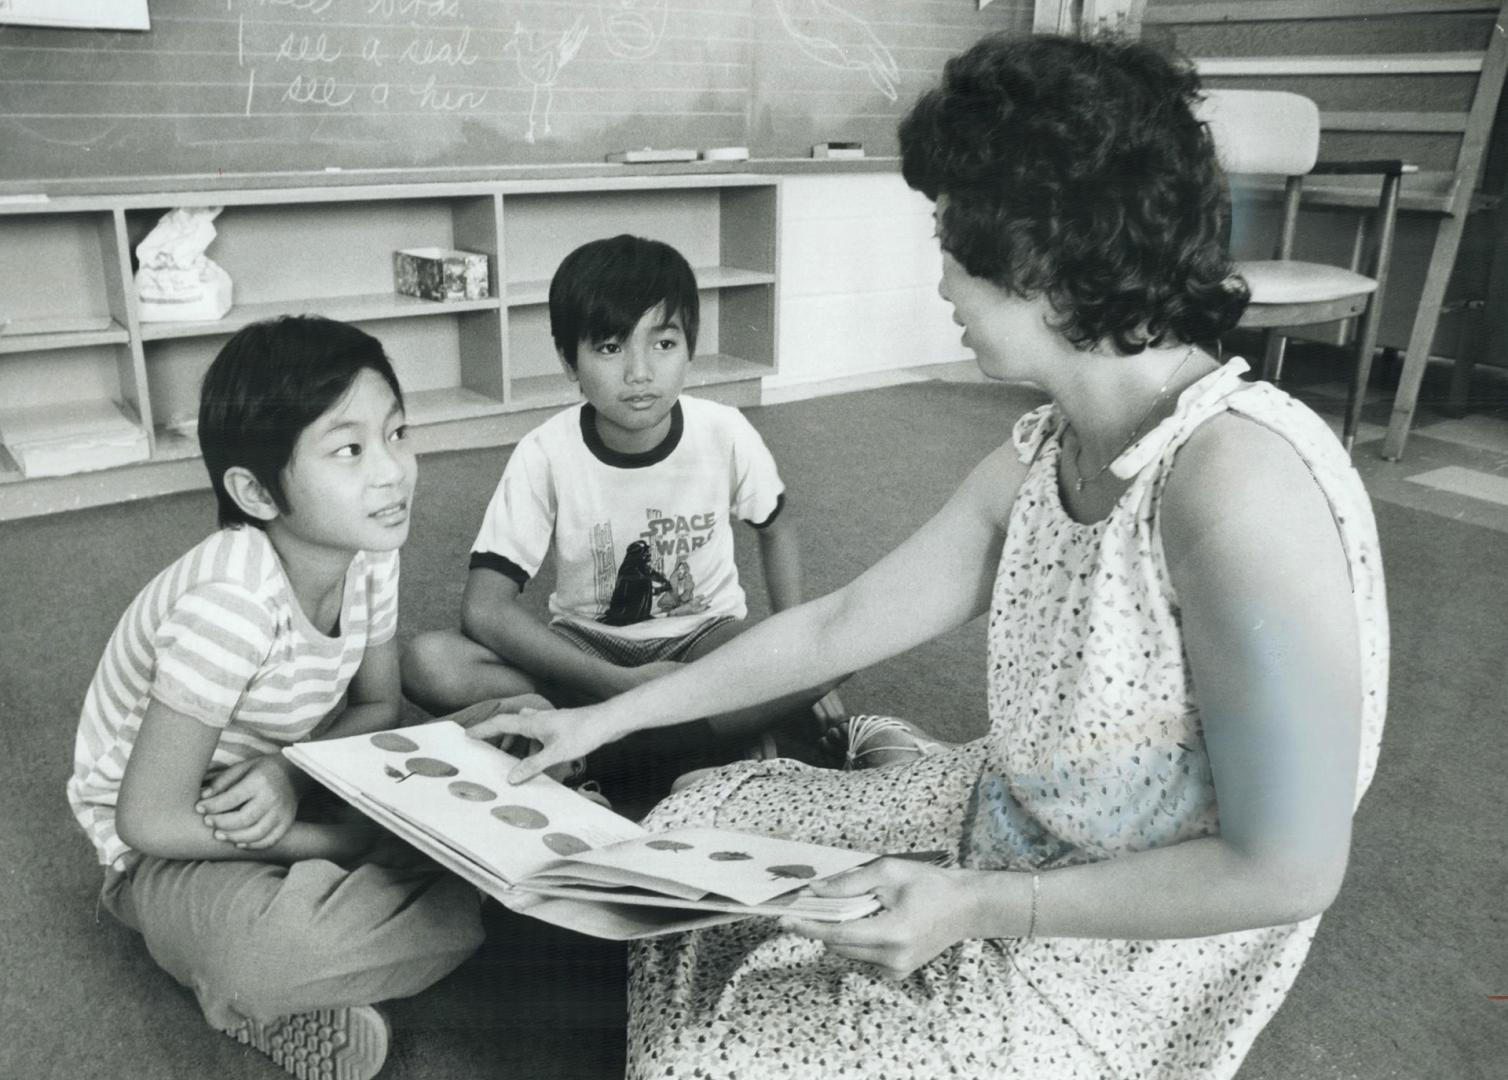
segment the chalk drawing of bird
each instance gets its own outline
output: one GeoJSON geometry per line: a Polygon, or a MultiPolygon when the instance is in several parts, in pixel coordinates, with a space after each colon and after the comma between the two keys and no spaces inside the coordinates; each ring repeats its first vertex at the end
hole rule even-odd
{"type": "Polygon", "coordinates": [[[862,19],[828,0],[775,0],[775,7],[783,26],[806,55],[824,65],[842,69],[864,71],[875,86],[892,102],[898,99],[899,66],[890,52],[862,19]]]}
{"type": "Polygon", "coordinates": [[[526,139],[531,144],[535,142],[537,128],[547,135],[551,132],[550,115],[553,98],[553,86],[561,71],[575,56],[587,35],[588,27],[585,15],[580,15],[570,28],[558,34],[530,31],[520,22],[516,22],[514,32],[503,46],[502,55],[514,54],[519,72],[532,88],[529,123],[526,139]]]}

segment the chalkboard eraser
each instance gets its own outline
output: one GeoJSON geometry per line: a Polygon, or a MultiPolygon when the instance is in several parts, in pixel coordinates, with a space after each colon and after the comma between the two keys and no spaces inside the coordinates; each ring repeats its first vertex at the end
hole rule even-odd
{"type": "Polygon", "coordinates": [[[645,163],[686,162],[697,161],[698,151],[692,148],[678,148],[658,149],[646,147],[641,149],[636,149],[610,153],[605,157],[608,162],[631,164],[645,163]]]}
{"type": "Polygon", "coordinates": [[[812,157],[822,159],[851,159],[864,157],[864,149],[862,143],[854,141],[830,141],[812,145],[812,157]]]}
{"type": "Polygon", "coordinates": [[[703,149],[700,155],[703,161],[745,161],[749,159],[750,155],[748,147],[744,146],[728,146],[724,147],[714,147],[703,149]]]}

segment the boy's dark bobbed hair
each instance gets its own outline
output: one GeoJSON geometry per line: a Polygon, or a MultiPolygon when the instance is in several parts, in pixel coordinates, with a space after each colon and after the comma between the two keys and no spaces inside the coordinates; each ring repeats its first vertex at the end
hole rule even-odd
{"type": "Polygon", "coordinates": [[[557,268],[549,288],[549,307],[552,338],[561,356],[574,370],[580,341],[599,342],[619,339],[630,332],[646,312],[662,304],[667,319],[679,317],[685,334],[688,354],[694,355],[699,324],[699,297],[694,273],[684,257],[675,248],[663,242],[626,234],[585,243],[569,253],[557,268]]]}
{"type": "Polygon", "coordinates": [[[264,523],[246,514],[229,495],[223,482],[226,470],[238,466],[248,468],[284,513],[288,508],[282,478],[300,434],[346,394],[360,372],[367,368],[382,376],[402,405],[402,392],[389,359],[377,339],[348,324],[317,316],[287,316],[248,325],[233,335],[220,350],[202,381],[198,427],[199,443],[217,501],[220,527],[246,523],[260,528],[264,523]]]}
{"type": "Polygon", "coordinates": [[[934,200],[947,196],[938,224],[941,245],[969,273],[1022,296],[1045,296],[1057,314],[1056,328],[1081,349],[1106,341],[1126,355],[1163,341],[1209,342],[1234,326],[1250,297],[1221,244],[1225,187],[1208,130],[1191,112],[1201,89],[1192,65],[1154,46],[1113,38],[1085,41],[1049,36],[1016,39],[995,35],[947,61],[940,85],[924,94],[899,126],[903,174],[909,185],[934,200]]]}

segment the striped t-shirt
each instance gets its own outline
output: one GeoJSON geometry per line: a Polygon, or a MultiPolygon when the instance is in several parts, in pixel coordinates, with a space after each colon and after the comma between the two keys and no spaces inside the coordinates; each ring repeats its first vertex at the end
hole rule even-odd
{"type": "Polygon", "coordinates": [[[101,864],[120,866],[131,852],[115,831],[115,806],[126,766],[150,698],[222,731],[207,776],[241,760],[273,752],[310,736],[340,705],[368,646],[392,640],[396,629],[399,570],[398,552],[356,553],[348,570],[335,636],[326,636],[313,627],[295,599],[276,551],[262,529],[241,527],[218,530],[155,577],[128,606],[108,642],[86,696],[76,738],[73,774],[66,787],[72,810],[96,847],[101,864]]]}

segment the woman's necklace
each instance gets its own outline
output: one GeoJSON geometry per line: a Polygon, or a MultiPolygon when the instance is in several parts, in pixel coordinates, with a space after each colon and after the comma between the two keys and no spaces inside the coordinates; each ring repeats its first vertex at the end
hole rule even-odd
{"type": "Polygon", "coordinates": [[[1159,388],[1147,409],[1132,430],[1129,438],[1092,476],[1084,476],[1080,460],[1083,446],[1082,441],[1077,440],[1074,458],[1076,477],[1074,483],[1076,492],[1081,493],[1089,483],[1097,482],[1109,469],[1133,444],[1141,435],[1142,429],[1158,407],[1167,392],[1197,350],[1196,346],[1190,345],[1182,360],[1159,388]]]}

